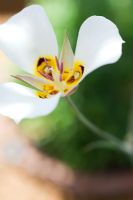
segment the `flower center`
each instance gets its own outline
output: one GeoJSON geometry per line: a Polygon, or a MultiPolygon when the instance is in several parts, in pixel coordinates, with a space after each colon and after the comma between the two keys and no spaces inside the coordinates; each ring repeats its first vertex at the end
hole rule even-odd
{"type": "Polygon", "coordinates": [[[57,58],[58,57],[47,56],[45,57],[40,57],[37,61],[35,68],[35,72],[34,70],[35,75],[42,78],[42,77],[46,80],[46,84],[44,84],[43,91],[37,91],[36,93],[38,97],[43,98],[47,98],[60,92],[64,94],[65,95],[69,94],[70,92],[74,90],[82,77],[84,72],[84,66],[78,61],[74,63],[74,66],[64,66],[62,62],[61,64],[57,58]]]}

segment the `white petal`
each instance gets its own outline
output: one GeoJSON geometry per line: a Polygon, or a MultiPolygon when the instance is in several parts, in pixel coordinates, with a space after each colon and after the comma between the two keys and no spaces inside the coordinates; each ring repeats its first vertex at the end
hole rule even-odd
{"type": "Polygon", "coordinates": [[[113,23],[109,20],[101,16],[93,16],[89,18],[82,24],[82,25],[79,32],[75,56],[75,60],[81,60],[85,66],[85,74],[87,74],[99,67],[103,65],[116,62],[120,57],[122,53],[122,45],[123,41],[115,24],[113,23]]]}
{"type": "Polygon", "coordinates": [[[9,19],[6,23],[1,25],[0,28],[0,49],[2,49],[5,53],[14,63],[15,64],[21,67],[26,71],[30,73],[33,73],[33,68],[39,56],[48,55],[57,56],[58,52],[56,37],[52,27],[44,10],[41,6],[36,5],[32,5],[24,9],[20,12],[14,16],[9,19]]]}
{"type": "Polygon", "coordinates": [[[60,95],[56,95],[48,99],[41,99],[35,96],[32,89],[30,89],[16,83],[14,83],[10,82],[10,83],[1,84],[0,87],[0,114],[7,116],[13,119],[17,122],[21,121],[24,118],[32,118],[46,115],[52,112],[56,107],[59,101],[60,95]]]}

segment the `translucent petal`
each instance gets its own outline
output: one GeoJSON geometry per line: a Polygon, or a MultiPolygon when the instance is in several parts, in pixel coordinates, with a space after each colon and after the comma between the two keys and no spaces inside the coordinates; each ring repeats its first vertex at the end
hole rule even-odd
{"type": "Polygon", "coordinates": [[[44,10],[41,6],[36,5],[32,5],[24,9],[20,12],[12,17],[5,23],[1,25],[0,26],[0,47],[3,51],[13,62],[24,70],[30,73],[33,73],[33,69],[39,57],[47,55],[56,56],[58,55],[58,51],[56,37],[52,27],[44,10]]]}
{"type": "Polygon", "coordinates": [[[79,32],[77,43],[75,56],[75,60],[79,60],[84,64],[85,68],[85,75],[86,75],[101,66],[107,64],[116,62],[120,57],[122,53],[122,45],[123,41],[115,24],[109,20],[101,16],[93,16],[89,18],[82,24],[82,25],[79,32]]]}
{"type": "Polygon", "coordinates": [[[47,115],[53,111],[56,107],[59,101],[60,95],[55,95],[52,97],[48,99],[42,99],[35,96],[32,89],[30,89],[16,83],[8,82],[10,83],[1,84],[0,87],[0,114],[7,116],[13,119],[17,122],[21,121],[24,118],[33,118],[35,117],[47,115]]]}

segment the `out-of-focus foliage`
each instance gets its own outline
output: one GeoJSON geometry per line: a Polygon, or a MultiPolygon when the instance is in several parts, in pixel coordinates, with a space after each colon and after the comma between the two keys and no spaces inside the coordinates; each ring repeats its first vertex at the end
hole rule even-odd
{"type": "MultiPolygon", "coordinates": [[[[128,117],[130,109],[130,102],[133,83],[132,51],[133,47],[133,22],[132,18],[133,0],[54,0],[34,0],[34,2],[43,5],[55,29],[60,47],[63,41],[64,32],[67,31],[74,50],[76,44],[76,40],[79,28],[83,21],[88,17],[92,15],[101,15],[106,17],[113,21],[119,28],[122,37],[126,42],[123,46],[123,54],[121,59],[115,64],[102,67],[92,73],[81,83],[77,92],[72,97],[72,98],[83,113],[96,124],[100,127],[113,133],[118,137],[124,140],[126,136],[127,130],[128,117]]],[[[101,138],[96,137],[92,132],[86,129],[76,117],[64,98],[62,99],[57,109],[47,117],[32,120],[25,120],[22,125],[29,135],[31,137],[36,139],[39,147],[53,156],[62,160],[69,164],[72,167],[84,170],[100,170],[120,167],[121,168],[129,167],[130,166],[128,158],[123,154],[118,151],[102,148],[87,152],[85,150],[86,145],[90,144],[95,141],[99,141],[101,138]]]]}

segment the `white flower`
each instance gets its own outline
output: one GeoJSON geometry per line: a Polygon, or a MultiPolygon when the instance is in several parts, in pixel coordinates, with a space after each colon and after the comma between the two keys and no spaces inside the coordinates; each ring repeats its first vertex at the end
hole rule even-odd
{"type": "Polygon", "coordinates": [[[78,85],[84,77],[97,68],[103,65],[116,62],[120,57],[122,53],[122,45],[123,41],[115,24],[114,24],[109,20],[100,16],[93,16],[88,18],[82,25],[79,31],[75,54],[74,55],[67,37],[66,35],[65,38],[61,54],[58,58],[58,47],[56,37],[52,27],[42,7],[38,5],[33,5],[26,8],[11,18],[5,23],[0,26],[0,49],[17,65],[29,74],[14,76],[18,79],[25,82],[34,87],[34,89],[31,89],[18,84],[10,82],[0,85],[0,113],[10,117],[18,122],[24,118],[31,118],[48,114],[55,109],[59,101],[60,97],[70,94],[78,85]]]}

